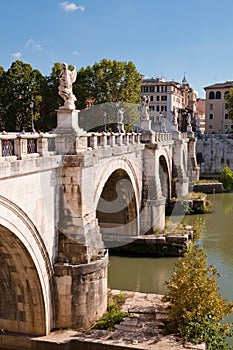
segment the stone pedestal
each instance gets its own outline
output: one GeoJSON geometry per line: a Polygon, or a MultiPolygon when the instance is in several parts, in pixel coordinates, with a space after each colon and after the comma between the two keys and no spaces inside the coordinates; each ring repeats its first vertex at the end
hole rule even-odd
{"type": "Polygon", "coordinates": [[[79,110],[75,110],[62,108],[56,111],[57,113],[57,131],[63,131],[63,132],[72,130],[78,134],[83,134],[83,129],[79,128],[78,122],[78,118],[79,110]]]}
{"type": "Polygon", "coordinates": [[[85,131],[79,127],[78,122],[78,115],[79,111],[70,109],[60,108],[62,109],[57,110],[57,123],[56,134],[57,134],[56,141],[56,150],[58,154],[73,154],[71,155],[77,154],[78,150],[85,149],[87,148],[87,139],[84,137],[85,131]]]}
{"type": "Polygon", "coordinates": [[[141,119],[140,124],[140,128],[146,130],[150,130],[151,132],[151,120],[147,119],[149,120],[145,119],[141,119]]]}

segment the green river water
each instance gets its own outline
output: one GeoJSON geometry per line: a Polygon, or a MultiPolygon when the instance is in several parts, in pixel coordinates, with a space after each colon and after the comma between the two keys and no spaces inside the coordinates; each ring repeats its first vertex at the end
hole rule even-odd
{"type": "MultiPolygon", "coordinates": [[[[208,256],[208,264],[213,264],[217,269],[220,274],[218,282],[220,286],[220,291],[224,298],[229,300],[233,300],[233,193],[226,193],[222,194],[214,194],[208,196],[213,206],[213,213],[200,216],[205,219],[206,227],[202,236],[200,242],[208,256]]],[[[163,294],[166,290],[166,286],[165,281],[168,280],[173,272],[174,265],[177,261],[177,258],[128,258],[111,256],[109,268],[109,287],[113,289],[131,290],[141,292],[163,294]]],[[[192,224],[196,220],[196,215],[188,215],[183,218],[183,221],[188,224],[192,224]]],[[[233,323],[233,315],[229,315],[227,320],[233,323]]],[[[229,339],[229,343],[233,346],[233,339],[229,339]]]]}

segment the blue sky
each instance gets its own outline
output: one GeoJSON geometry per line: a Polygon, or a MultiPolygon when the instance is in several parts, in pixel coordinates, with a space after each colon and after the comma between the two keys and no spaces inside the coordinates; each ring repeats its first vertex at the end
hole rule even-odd
{"type": "Polygon", "coordinates": [[[168,80],[181,81],[184,74],[192,87],[198,91],[199,97],[204,97],[203,87],[215,83],[233,79],[233,0],[227,0],[134,0],[74,0],[69,1],[51,0],[0,0],[0,7],[1,18],[0,25],[1,34],[0,39],[1,50],[0,63],[6,71],[17,58],[40,70],[43,75],[49,75],[55,62],[64,62],[75,65],[78,69],[83,66],[91,65],[103,58],[114,59],[134,62],[139,72],[147,76],[163,77],[168,80]]]}

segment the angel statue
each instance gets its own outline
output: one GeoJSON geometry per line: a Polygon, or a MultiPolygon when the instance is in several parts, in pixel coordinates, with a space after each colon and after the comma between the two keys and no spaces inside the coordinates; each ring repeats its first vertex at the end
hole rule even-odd
{"type": "Polygon", "coordinates": [[[62,63],[63,69],[60,74],[59,79],[59,84],[60,82],[59,89],[59,94],[64,100],[64,106],[63,106],[59,108],[66,109],[75,109],[75,101],[77,100],[75,96],[72,91],[72,85],[75,81],[77,76],[77,71],[75,67],[72,71],[68,69],[68,67],[66,63],[62,63]]]}

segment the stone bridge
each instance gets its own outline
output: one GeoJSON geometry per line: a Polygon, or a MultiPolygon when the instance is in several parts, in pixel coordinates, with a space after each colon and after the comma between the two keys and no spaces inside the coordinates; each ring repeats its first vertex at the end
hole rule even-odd
{"type": "Polygon", "coordinates": [[[189,180],[198,177],[198,170],[195,160],[195,140],[192,134],[182,134],[176,130],[169,132],[153,132],[145,129],[142,133],[92,133],[81,130],[78,125],[78,111],[63,108],[57,111],[58,125],[54,133],[32,133],[20,134],[12,133],[0,135],[0,304],[0,328],[3,334],[17,334],[34,336],[45,335],[58,328],[76,328],[86,326],[101,316],[106,311],[107,297],[107,280],[108,248],[112,245],[123,244],[141,235],[165,228],[165,206],[173,196],[185,196],[188,192],[189,180]]]}

